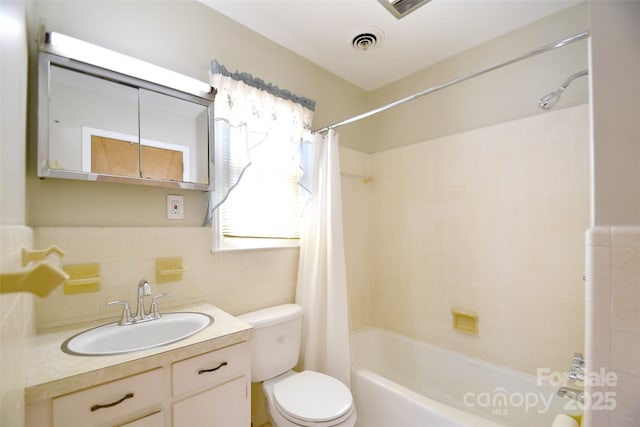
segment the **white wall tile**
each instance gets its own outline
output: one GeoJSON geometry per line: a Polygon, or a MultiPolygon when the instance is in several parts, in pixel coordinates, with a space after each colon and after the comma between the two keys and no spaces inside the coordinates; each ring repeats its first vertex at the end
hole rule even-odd
{"type": "MultiPolygon", "coordinates": [[[[33,311],[34,298],[24,293],[0,293],[0,360],[0,425],[21,425],[24,420],[24,390],[27,366],[26,357],[28,346],[35,331],[34,310],[33,311]]],[[[22,247],[33,248],[33,233],[31,229],[25,226],[0,225],[0,273],[10,273],[22,270],[22,247]]]]}
{"type": "Polygon", "coordinates": [[[573,352],[584,350],[584,287],[585,263],[584,234],[589,225],[589,181],[573,179],[577,174],[588,175],[588,115],[586,105],[419,143],[412,146],[371,155],[371,174],[374,179],[371,189],[371,312],[375,314],[374,324],[408,335],[415,335],[439,345],[446,346],[524,371],[535,373],[536,366],[565,368],[573,352]],[[480,319],[480,334],[477,339],[461,336],[451,328],[450,310],[454,307],[476,312],[480,319]],[[415,324],[430,325],[434,331],[415,328],[415,324]],[[577,133],[578,122],[586,129],[577,133]],[[517,350],[508,344],[518,342],[517,350]],[[553,333],[547,326],[553,323],[553,333]]]}
{"type": "Polygon", "coordinates": [[[151,281],[154,294],[165,292],[172,293],[172,297],[160,302],[161,307],[172,307],[200,301],[206,301],[230,311],[241,312],[266,306],[271,302],[292,302],[297,269],[297,249],[282,249],[263,251],[244,251],[212,254],[209,248],[211,228],[197,227],[40,227],[35,230],[36,245],[57,244],[66,252],[61,264],[99,262],[101,270],[101,288],[98,292],[74,295],[64,295],[62,286],[50,295],[37,301],[38,327],[45,328],[84,321],[119,317],[121,308],[106,308],[105,303],[114,300],[128,300],[133,307],[136,299],[136,287],[139,280],[145,278],[151,281]],[[181,281],[155,285],[155,261],[157,257],[182,256],[185,273],[181,281]],[[267,289],[275,294],[266,297],[262,289],[267,289]]]}
{"type": "Polygon", "coordinates": [[[587,366],[589,370],[602,366],[608,371],[616,373],[619,379],[618,384],[610,390],[616,393],[616,409],[611,411],[593,410],[586,413],[587,426],[636,426],[640,415],[640,408],[637,404],[637,391],[640,387],[640,310],[640,247],[640,226],[611,227],[600,226],[589,230],[587,241],[595,246],[587,246],[588,269],[591,279],[587,282],[599,290],[588,293],[593,301],[587,303],[587,366]]]}

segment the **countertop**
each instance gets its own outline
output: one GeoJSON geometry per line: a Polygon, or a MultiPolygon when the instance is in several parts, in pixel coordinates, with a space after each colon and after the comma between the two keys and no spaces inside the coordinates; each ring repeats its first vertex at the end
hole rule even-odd
{"type": "Polygon", "coordinates": [[[106,356],[78,356],[65,353],[61,350],[61,344],[68,338],[91,327],[110,322],[104,321],[51,329],[36,335],[31,350],[27,373],[25,392],[25,401],[27,405],[102,383],[119,379],[165,365],[177,360],[184,359],[248,340],[252,333],[252,327],[241,320],[209,304],[198,304],[173,309],[166,312],[181,312],[188,311],[205,313],[214,317],[214,323],[202,331],[184,340],[171,344],[142,351],[106,356]]]}

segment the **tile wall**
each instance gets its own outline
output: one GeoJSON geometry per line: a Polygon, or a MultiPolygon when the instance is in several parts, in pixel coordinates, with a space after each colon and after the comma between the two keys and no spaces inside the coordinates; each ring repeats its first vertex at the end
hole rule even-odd
{"type": "MultiPolygon", "coordinates": [[[[34,333],[34,298],[31,294],[19,293],[0,293],[0,426],[22,426],[24,422],[24,390],[27,366],[25,362],[29,349],[30,340],[34,333]]],[[[20,271],[22,267],[21,247],[31,248],[32,238],[32,232],[30,228],[22,226],[1,225],[0,230],[0,271],[4,273],[20,271]]]]}
{"type": "Polygon", "coordinates": [[[601,383],[589,388],[592,398],[589,425],[598,426],[636,427],[640,419],[640,408],[637,404],[637,392],[640,388],[640,226],[598,226],[590,229],[587,233],[586,253],[588,266],[586,303],[587,311],[587,345],[586,351],[588,372],[598,372],[596,379],[605,379],[599,372],[615,374],[615,379],[606,384],[601,383]],[[603,399],[608,396],[609,402],[603,399]]]}
{"type": "Polygon", "coordinates": [[[159,257],[182,256],[185,272],[182,281],[152,285],[153,294],[168,292],[173,295],[158,302],[161,309],[202,301],[210,303],[232,314],[237,314],[266,306],[293,301],[297,273],[298,249],[294,248],[254,251],[244,251],[211,253],[211,229],[206,227],[39,227],[34,230],[34,246],[43,248],[55,243],[66,252],[61,265],[96,262],[101,264],[101,287],[100,291],[73,295],[64,295],[62,287],[57,288],[50,296],[36,301],[38,328],[47,328],[85,321],[114,317],[120,313],[121,307],[104,307],[109,300],[127,299],[134,304],[138,280],[144,278],[155,284],[155,260],[159,257]]]}
{"type": "Polygon", "coordinates": [[[584,105],[546,113],[371,155],[370,234],[368,243],[371,259],[370,319],[372,324],[531,374],[540,366],[564,372],[574,352],[584,350],[584,233],[589,227],[589,142],[588,107],[584,105]],[[479,317],[479,335],[471,336],[453,331],[451,309],[475,312],[479,317]]]}
{"type": "Polygon", "coordinates": [[[370,265],[371,249],[369,245],[371,232],[370,227],[370,198],[371,180],[369,168],[369,155],[352,149],[341,147],[340,151],[342,199],[345,253],[347,270],[348,295],[350,302],[350,313],[351,329],[355,330],[371,324],[370,303],[370,265]]]}

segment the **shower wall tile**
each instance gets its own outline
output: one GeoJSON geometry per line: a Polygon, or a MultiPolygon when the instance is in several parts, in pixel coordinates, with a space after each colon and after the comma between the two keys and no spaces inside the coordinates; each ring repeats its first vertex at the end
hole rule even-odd
{"type": "Polygon", "coordinates": [[[589,165],[588,108],[583,105],[471,131],[371,155],[370,215],[371,291],[371,323],[375,325],[533,374],[538,366],[564,371],[573,352],[584,350],[584,283],[585,267],[584,232],[589,226],[589,165]],[[469,310],[480,315],[480,330],[478,336],[459,335],[451,327],[451,309],[469,310]]]}
{"type": "Polygon", "coordinates": [[[370,174],[369,165],[370,156],[364,153],[341,146],[340,152],[342,195],[344,241],[347,270],[348,294],[350,305],[350,321],[352,329],[358,329],[370,325],[370,257],[371,230],[370,223],[370,189],[374,182],[364,182],[370,174]]]}

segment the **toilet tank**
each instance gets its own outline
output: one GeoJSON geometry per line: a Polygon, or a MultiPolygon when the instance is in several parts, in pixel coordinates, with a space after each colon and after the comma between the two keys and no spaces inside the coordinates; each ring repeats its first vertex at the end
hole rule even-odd
{"type": "Polygon", "coordinates": [[[294,304],[284,304],[242,314],[237,317],[254,327],[253,336],[251,340],[251,364],[252,382],[260,382],[275,377],[292,369],[297,364],[300,352],[303,310],[301,306],[294,304]]]}

